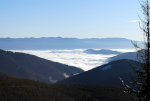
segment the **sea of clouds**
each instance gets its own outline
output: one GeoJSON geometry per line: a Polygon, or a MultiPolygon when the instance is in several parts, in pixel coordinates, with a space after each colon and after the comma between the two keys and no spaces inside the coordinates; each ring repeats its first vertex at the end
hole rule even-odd
{"type": "MultiPolygon", "coordinates": [[[[106,60],[111,57],[116,56],[116,54],[107,55],[99,54],[90,54],[84,53],[85,49],[75,49],[71,50],[10,50],[14,52],[19,52],[24,53],[31,54],[42,58],[56,62],[62,63],[68,65],[78,67],[86,71],[94,68],[103,64],[107,63],[107,61],[106,60]]],[[[131,52],[135,50],[131,49],[111,49],[113,50],[121,52],[131,52]]]]}

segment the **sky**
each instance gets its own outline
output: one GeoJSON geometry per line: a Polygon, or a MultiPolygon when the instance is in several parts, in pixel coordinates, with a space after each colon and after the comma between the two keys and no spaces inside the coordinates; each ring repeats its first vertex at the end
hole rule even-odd
{"type": "Polygon", "coordinates": [[[126,38],[134,40],[143,40],[143,35],[140,30],[138,22],[139,19],[138,16],[142,15],[139,0],[0,0],[0,37],[12,37],[16,38],[23,37],[66,37],[87,38],[98,38],[115,37],[119,37],[126,38]]]}

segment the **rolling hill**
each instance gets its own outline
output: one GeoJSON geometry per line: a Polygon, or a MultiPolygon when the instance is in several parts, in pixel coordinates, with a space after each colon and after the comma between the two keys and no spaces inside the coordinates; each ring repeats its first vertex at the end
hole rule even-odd
{"type": "Polygon", "coordinates": [[[127,59],[137,61],[137,53],[135,52],[129,52],[125,53],[119,54],[118,55],[107,59],[106,61],[110,61],[108,62],[113,61],[114,61],[122,59],[127,59]]]}
{"type": "Polygon", "coordinates": [[[14,77],[20,78],[24,78],[33,80],[38,81],[50,83],[55,83],[57,81],[62,80],[66,78],[74,75],[75,74],[83,72],[84,71],[78,68],[62,64],[54,62],[40,58],[35,56],[22,53],[8,51],[0,50],[0,71],[1,71],[5,73],[14,77]]]}
{"type": "Polygon", "coordinates": [[[84,53],[91,54],[101,54],[105,55],[116,54],[120,54],[121,52],[109,50],[110,49],[106,49],[96,50],[92,49],[88,49],[84,51],[84,53]]]}
{"type": "Polygon", "coordinates": [[[138,63],[132,60],[128,60],[124,59],[123,60],[119,60],[108,63],[88,71],[84,72],[80,74],[66,79],[59,82],[57,83],[64,84],[83,85],[104,85],[115,86],[122,87],[122,85],[119,79],[119,77],[123,78],[124,81],[128,83],[129,83],[130,79],[129,72],[131,69],[131,65],[129,64],[132,64],[138,66],[138,63]]]}

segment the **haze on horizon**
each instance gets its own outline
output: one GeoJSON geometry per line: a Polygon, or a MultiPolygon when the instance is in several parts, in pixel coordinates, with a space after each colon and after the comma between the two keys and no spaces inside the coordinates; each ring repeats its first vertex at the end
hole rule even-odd
{"type": "Polygon", "coordinates": [[[143,40],[142,34],[140,30],[138,25],[139,19],[138,17],[141,13],[140,5],[138,0],[112,0],[114,1],[106,0],[0,0],[0,15],[1,13],[0,20],[0,37],[12,37],[17,38],[22,37],[58,37],[56,36],[65,37],[88,38],[95,38],[118,37],[130,39],[135,40],[143,40]]]}

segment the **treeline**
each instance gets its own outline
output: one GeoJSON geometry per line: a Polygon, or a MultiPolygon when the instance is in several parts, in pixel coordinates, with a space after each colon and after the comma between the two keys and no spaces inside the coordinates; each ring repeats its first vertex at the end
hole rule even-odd
{"type": "Polygon", "coordinates": [[[129,95],[125,95],[122,91],[122,90],[116,87],[99,86],[95,86],[73,85],[59,85],[55,84],[51,85],[45,83],[37,82],[30,80],[22,79],[18,79],[6,76],[0,76],[0,101],[133,101],[129,95]]]}

